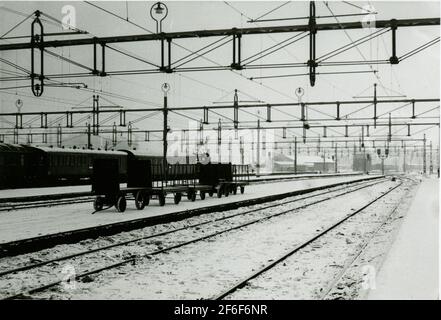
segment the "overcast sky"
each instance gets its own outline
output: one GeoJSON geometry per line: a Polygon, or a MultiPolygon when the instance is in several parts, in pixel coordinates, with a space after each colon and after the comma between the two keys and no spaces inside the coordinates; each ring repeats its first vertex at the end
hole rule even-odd
{"type": "MultiPolygon", "coordinates": [[[[348,100],[357,95],[371,95],[373,83],[379,83],[378,95],[404,95],[408,98],[439,98],[440,78],[440,48],[438,44],[396,65],[372,66],[377,71],[378,78],[372,73],[333,75],[318,75],[315,87],[311,87],[307,76],[257,80],[251,81],[249,77],[306,73],[306,68],[275,69],[232,71],[210,71],[186,73],[58,79],[65,82],[83,82],[90,86],[88,90],[46,87],[43,97],[34,98],[29,88],[5,90],[0,91],[0,112],[16,112],[15,102],[18,97],[24,101],[23,112],[34,111],[70,110],[73,106],[91,106],[93,90],[109,101],[127,108],[152,107],[161,106],[162,100],[161,83],[166,82],[171,84],[170,105],[175,107],[210,105],[214,102],[232,101],[234,89],[238,89],[240,100],[258,100],[271,103],[296,101],[294,91],[298,86],[305,89],[304,101],[321,101],[348,100]]],[[[0,26],[2,35],[28,15],[37,9],[59,20],[63,17],[61,10],[66,5],[73,5],[76,10],[76,20],[77,28],[88,31],[90,35],[80,35],[73,38],[146,33],[145,29],[155,32],[155,24],[148,13],[153,2],[98,1],[94,4],[143,27],[142,29],[84,2],[2,2],[0,12],[0,26]]],[[[243,1],[239,2],[203,1],[166,1],[169,13],[163,24],[163,32],[172,32],[193,30],[295,24],[306,24],[308,20],[300,20],[284,22],[248,23],[247,19],[259,17],[285,2],[271,1],[243,1]]],[[[374,1],[370,3],[378,13],[376,19],[439,17],[439,2],[428,2],[374,1]]],[[[391,34],[389,32],[360,46],[335,57],[328,61],[389,59],[391,52],[391,34]]],[[[401,55],[439,36],[439,26],[399,28],[397,32],[397,56],[401,55]]],[[[317,35],[317,57],[361,37],[370,34],[365,30],[319,31],[317,35]]],[[[308,60],[308,37],[260,60],[255,63],[281,63],[304,62],[308,60]]],[[[288,34],[272,34],[270,35],[244,36],[243,41],[242,57],[247,57],[292,36],[288,34]]],[[[113,47],[123,49],[152,62],[159,63],[159,42],[118,44],[113,47]]],[[[206,55],[206,59],[197,59],[185,66],[198,66],[229,65],[231,61],[231,42],[206,55]]],[[[107,70],[150,69],[146,64],[108,50],[107,70]]],[[[288,18],[308,15],[309,2],[293,1],[264,18],[288,18]]],[[[92,46],[81,46],[73,48],[52,49],[52,51],[86,65],[92,66],[92,46]]],[[[172,59],[178,59],[188,54],[182,47],[195,51],[219,38],[178,40],[172,48],[172,59]]],[[[328,8],[324,2],[317,1],[317,15],[360,13],[360,9],[341,2],[328,2],[328,8]]],[[[81,68],[69,64],[56,57],[46,56],[45,73],[84,72],[81,68]]],[[[0,53],[1,57],[30,70],[30,51],[9,51],[0,53]]],[[[368,65],[341,67],[319,67],[317,72],[372,70],[368,65]]],[[[161,115],[136,123],[137,128],[144,129],[160,128],[161,115]]],[[[28,35],[30,31],[30,19],[12,31],[8,36],[28,35]]],[[[175,115],[169,120],[173,129],[187,127],[187,119],[175,115]]],[[[45,32],[61,32],[61,28],[44,20],[45,32]]],[[[17,72],[15,68],[0,63],[0,73],[4,76],[10,76],[5,71],[17,72]]],[[[1,87],[29,85],[29,81],[15,82],[0,82],[1,87]]],[[[417,114],[438,106],[438,104],[418,104],[417,114]]],[[[383,114],[401,104],[380,105],[378,113],[383,114]]],[[[429,138],[438,141],[438,127],[426,131],[429,138]]],[[[410,116],[410,106],[393,113],[398,116],[410,116]]],[[[335,107],[325,106],[316,110],[335,115],[335,107]]],[[[356,114],[361,117],[374,115],[371,107],[356,114]]],[[[298,108],[281,109],[297,117],[301,114],[298,108]]],[[[274,111],[273,119],[289,119],[288,115],[274,111]]],[[[240,112],[240,120],[257,120],[254,116],[240,112]]],[[[186,114],[199,120],[203,116],[199,111],[186,114]]],[[[343,108],[342,114],[350,113],[361,106],[343,108]]],[[[309,117],[321,117],[324,115],[310,109],[309,117]]],[[[341,22],[362,19],[357,17],[337,18],[341,22]]],[[[336,22],[335,18],[319,19],[319,23],[336,22]]],[[[439,109],[424,115],[438,117],[439,109]]],[[[1,43],[28,41],[28,39],[2,41],[1,43]]],[[[361,1],[353,3],[361,7],[369,2],[361,1]]],[[[210,120],[217,121],[219,116],[212,114],[210,120]]],[[[224,115],[232,117],[232,112],[225,111],[224,115]]],[[[133,120],[144,115],[133,115],[133,120]]],[[[255,115],[257,110],[249,110],[255,115]]],[[[423,128],[416,126],[415,131],[423,128]]],[[[8,125],[0,121],[3,127],[8,125]]]]}

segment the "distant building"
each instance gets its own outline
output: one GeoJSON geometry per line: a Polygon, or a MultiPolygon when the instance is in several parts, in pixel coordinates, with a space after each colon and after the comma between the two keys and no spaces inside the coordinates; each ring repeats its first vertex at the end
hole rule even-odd
{"type": "MultiPolygon", "coordinates": [[[[297,173],[306,172],[333,172],[335,169],[335,164],[333,158],[324,158],[320,156],[306,155],[297,155],[297,173]]],[[[275,154],[273,158],[273,172],[294,172],[294,164],[295,160],[293,155],[279,154],[275,154]]]]}

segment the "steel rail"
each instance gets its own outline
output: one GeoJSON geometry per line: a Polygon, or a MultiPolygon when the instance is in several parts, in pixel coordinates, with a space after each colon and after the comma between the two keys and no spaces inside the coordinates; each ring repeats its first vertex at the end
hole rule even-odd
{"type": "Polygon", "coordinates": [[[76,198],[69,200],[66,199],[54,200],[50,202],[44,202],[44,200],[43,200],[36,202],[28,202],[16,204],[0,204],[0,212],[5,211],[20,210],[25,209],[29,209],[54,206],[74,204],[81,203],[93,202],[94,198],[88,197],[83,198],[85,199],[80,199],[76,198]]]}
{"type": "MultiPolygon", "coordinates": [[[[279,204],[274,204],[260,208],[250,210],[211,220],[186,226],[168,231],[158,233],[133,239],[120,242],[90,250],[87,250],[72,254],[32,264],[3,271],[0,271],[0,277],[22,271],[24,271],[39,267],[55,262],[63,261],[69,259],[88,254],[112,248],[144,240],[166,235],[172,234],[179,231],[186,230],[190,228],[195,228],[204,225],[224,220],[238,216],[256,212],[275,207],[311,198],[345,189],[347,186],[335,190],[327,191],[317,194],[287,201],[279,204]]],[[[366,183],[367,182],[359,182],[354,185],[355,186],[366,183]]],[[[371,184],[375,185],[376,183],[371,184]]]]}
{"type": "Polygon", "coordinates": [[[378,233],[387,223],[391,218],[392,216],[397,210],[401,204],[401,200],[405,199],[406,194],[404,194],[388,215],[384,218],[382,222],[378,223],[380,224],[362,244],[357,252],[351,260],[347,263],[346,263],[344,268],[339,272],[337,276],[333,277],[332,281],[328,285],[325,290],[322,291],[318,299],[324,300],[335,286],[341,279],[346,272],[354,263],[363,252],[372,240],[378,233]]]}
{"type": "MultiPolygon", "coordinates": [[[[232,231],[266,220],[279,216],[326,201],[363,189],[377,184],[383,183],[385,181],[380,181],[363,186],[354,190],[347,191],[343,193],[300,206],[296,208],[288,210],[253,220],[244,224],[242,224],[194,239],[173,245],[169,247],[150,252],[138,257],[133,257],[109,265],[94,269],[75,275],[75,280],[78,280],[87,276],[108,270],[116,268],[129,263],[135,263],[140,258],[152,256],[179,248],[217,236],[224,233],[232,231]]],[[[51,283],[28,290],[25,292],[19,293],[5,298],[4,300],[19,299],[27,295],[28,295],[43,291],[63,283],[63,280],[58,280],[51,283]]]]}
{"type": "Polygon", "coordinates": [[[350,218],[354,216],[367,208],[402,185],[403,183],[402,181],[400,184],[389,190],[367,204],[355,211],[345,217],[311,238],[296,247],[292,250],[278,258],[273,261],[244,279],[240,281],[213,299],[216,300],[220,300],[228,296],[233,293],[239,289],[243,288],[248,282],[261,275],[271,269],[297,252],[337,227],[350,218]]]}

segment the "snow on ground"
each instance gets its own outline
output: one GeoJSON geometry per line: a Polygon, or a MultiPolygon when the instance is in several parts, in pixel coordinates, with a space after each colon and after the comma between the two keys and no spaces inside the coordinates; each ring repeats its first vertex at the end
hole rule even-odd
{"type": "Polygon", "coordinates": [[[368,299],[439,299],[439,271],[438,266],[439,236],[439,178],[428,178],[422,182],[394,243],[387,257],[376,278],[376,288],[370,290],[368,299]]]}
{"type": "MultiPolygon", "coordinates": [[[[381,199],[365,210],[352,217],[336,228],[285,260],[281,263],[261,276],[253,280],[245,287],[232,294],[228,299],[319,299],[324,298],[329,289],[334,288],[334,281],[340,290],[337,295],[330,296],[331,299],[356,299],[359,288],[358,284],[364,279],[360,276],[353,280],[342,283],[337,282],[341,273],[349,266],[373,235],[378,227],[390,213],[393,207],[400,201],[404,194],[403,188],[398,188],[385,197],[381,199]]],[[[365,265],[357,265],[354,269],[360,274],[360,270],[364,270],[365,265]]],[[[377,255],[383,251],[381,247],[370,254],[377,255]]],[[[359,202],[358,207],[363,205],[359,202]]]]}
{"type": "MultiPolygon", "coordinates": [[[[135,255],[142,255],[148,252],[152,252],[161,248],[191,239],[195,236],[190,230],[203,230],[200,232],[213,232],[219,228],[224,230],[229,227],[241,224],[270,215],[272,210],[267,210],[269,206],[273,208],[283,205],[283,210],[294,210],[308,203],[331,197],[349,190],[353,190],[366,185],[363,181],[349,186],[343,186],[312,192],[307,195],[299,195],[267,203],[254,205],[226,211],[210,213],[198,216],[194,216],[184,220],[150,226],[132,231],[119,233],[114,235],[84,240],[77,243],[58,245],[54,247],[35,252],[12,257],[7,257],[0,259],[0,272],[10,270],[12,265],[16,268],[37,262],[50,260],[72,254],[114,245],[118,243],[126,243],[125,245],[106,249],[95,253],[81,256],[55,263],[51,263],[41,267],[23,272],[3,276],[0,282],[0,291],[4,296],[14,294],[26,288],[30,289],[49,277],[51,281],[60,277],[60,271],[66,264],[75,265],[76,271],[83,272],[85,266],[88,270],[102,266],[120,258],[135,255]],[[172,232],[166,235],[157,236],[165,232],[172,232]]],[[[368,184],[376,184],[380,181],[373,181],[368,184]]]]}
{"type": "Polygon", "coordinates": [[[91,191],[91,186],[87,185],[81,185],[77,186],[53,187],[35,188],[31,188],[9,189],[4,189],[0,190],[0,199],[20,197],[37,196],[60,194],[76,193],[89,192],[91,191]]]}
{"type": "Polygon", "coordinates": [[[168,197],[164,207],[160,207],[157,200],[152,200],[149,206],[142,210],[136,210],[133,201],[128,201],[128,209],[123,213],[118,213],[114,208],[91,215],[93,211],[92,203],[85,203],[51,207],[19,210],[19,211],[0,212],[0,242],[6,242],[59,232],[123,221],[146,217],[169,214],[174,212],[188,210],[223,203],[229,203],[242,200],[259,198],[263,196],[277,194],[309,188],[328,185],[341,182],[357,180],[363,176],[355,176],[351,177],[333,177],[314,179],[285,181],[268,184],[262,184],[247,186],[244,194],[226,197],[219,199],[215,197],[211,198],[207,197],[204,201],[198,199],[194,202],[184,200],[178,205],[173,204],[172,198],[168,197]]]}
{"type": "MultiPolygon", "coordinates": [[[[60,278],[60,272],[65,265],[74,265],[77,273],[101,267],[105,264],[109,264],[124,257],[141,256],[156,250],[194,239],[198,232],[205,234],[243,224],[256,219],[269,216],[277,206],[284,211],[300,208],[306,204],[331,197],[367,185],[361,182],[345,187],[340,186],[335,188],[312,192],[307,195],[300,195],[271,202],[227,211],[210,213],[175,222],[155,225],[127,232],[122,232],[114,235],[85,240],[72,244],[65,244],[35,252],[12,257],[7,257],[0,259],[0,272],[10,270],[12,265],[16,268],[42,261],[49,261],[53,259],[90,250],[112,246],[118,243],[127,243],[124,245],[110,248],[97,252],[54,263],[47,264],[38,268],[5,276],[0,279],[0,295],[8,296],[27,289],[31,289],[44,281],[50,282],[60,278]],[[167,231],[172,233],[164,235],[167,231]]],[[[367,183],[371,185],[380,183],[375,181],[367,183]]]]}
{"type": "MultiPolygon", "coordinates": [[[[60,287],[37,296],[42,298],[109,299],[185,299],[210,298],[222,292],[226,288],[276,257],[302,242],[340,218],[376,197],[397,183],[387,182],[382,184],[340,197],[288,214],[284,215],[215,237],[202,242],[195,243],[169,252],[138,261],[136,265],[129,265],[116,269],[105,271],[93,277],[86,282],[77,282],[75,290],[65,290],[60,287]]],[[[212,232],[202,229],[192,231],[192,233],[205,235],[212,232]]],[[[269,210],[281,211],[280,207],[269,210]]]]}
{"type": "MultiPolygon", "coordinates": [[[[64,194],[74,193],[91,192],[91,185],[80,185],[78,186],[51,187],[37,188],[30,188],[8,189],[4,189],[0,190],[0,199],[9,198],[22,197],[47,195],[64,194]]],[[[268,178],[274,179],[293,178],[297,178],[301,179],[306,178],[320,178],[329,176],[333,177],[336,173],[330,173],[328,174],[303,174],[291,175],[287,174],[277,175],[269,175],[251,176],[250,181],[263,179],[268,178]]],[[[343,176],[347,175],[349,176],[353,176],[358,173],[340,173],[339,175],[343,176]]],[[[121,189],[127,185],[125,184],[121,184],[121,189]]]]}

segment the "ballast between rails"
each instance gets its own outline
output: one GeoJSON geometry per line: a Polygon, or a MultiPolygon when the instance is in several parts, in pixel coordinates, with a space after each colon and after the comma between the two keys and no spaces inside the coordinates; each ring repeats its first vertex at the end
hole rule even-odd
{"type": "Polygon", "coordinates": [[[356,184],[360,182],[376,180],[384,178],[384,176],[370,176],[366,177],[362,177],[347,181],[333,183],[317,186],[299,190],[290,191],[256,198],[246,199],[206,206],[194,209],[177,211],[169,214],[131,219],[127,221],[115,222],[84,228],[37,236],[32,238],[22,239],[4,243],[0,243],[0,257],[12,256],[40,250],[52,247],[56,245],[74,243],[87,239],[95,239],[101,236],[108,236],[122,232],[130,231],[149,226],[183,220],[188,218],[219,211],[233,210],[239,208],[273,201],[335,187],[339,186],[356,184]]]}
{"type": "MultiPolygon", "coordinates": [[[[332,199],[332,198],[342,196],[383,182],[385,181],[377,181],[373,183],[368,183],[370,179],[362,180],[366,183],[360,186],[356,185],[354,190],[348,190],[332,196],[316,200],[309,203],[303,204],[296,208],[286,210],[261,217],[224,229],[192,239],[174,244],[168,247],[155,250],[144,254],[140,256],[136,256],[115,262],[114,263],[93,269],[89,269],[82,273],[75,275],[75,279],[78,280],[85,277],[132,263],[141,258],[149,256],[153,256],[186,246],[194,243],[202,241],[236,230],[279,216],[283,215],[332,199]]],[[[51,283],[39,286],[32,289],[3,298],[7,300],[28,298],[29,295],[44,291],[60,284],[64,281],[62,280],[58,280],[51,283]]],[[[341,190],[331,190],[311,197],[324,195],[341,190]]],[[[109,246],[112,247],[119,245],[123,245],[130,242],[129,241],[109,246]]],[[[20,271],[20,269],[4,272],[7,274],[20,271]]],[[[253,212],[256,210],[238,213],[242,215],[253,212]]],[[[293,202],[306,199],[310,197],[304,197],[306,198],[293,200],[293,202]]],[[[90,253],[101,250],[100,248],[86,253],[90,253]]],[[[237,214],[224,218],[227,219],[238,215],[237,214]]],[[[177,229],[166,232],[169,233],[178,231],[177,229]]],[[[71,258],[76,255],[68,256],[65,258],[71,258]]],[[[275,206],[282,206],[285,204],[278,204],[275,206]]],[[[23,270],[27,270],[28,268],[24,266],[23,270]]],[[[36,263],[36,266],[44,265],[36,263]]],[[[207,223],[214,222],[216,221],[208,221],[207,223]]],[[[150,237],[154,237],[159,235],[153,235],[150,237]]],[[[133,241],[138,241],[141,239],[136,239],[133,241]]],[[[218,219],[217,222],[224,219],[218,219]]]]}
{"type": "Polygon", "coordinates": [[[277,258],[270,260],[271,262],[256,271],[252,274],[241,280],[220,294],[212,298],[214,300],[220,300],[224,299],[247,285],[250,281],[262,275],[304,248],[323,236],[336,228],[352,217],[358,214],[366,209],[401,186],[404,183],[401,181],[398,185],[381,194],[381,195],[370,201],[370,202],[341,219],[337,221],[333,224],[318,233],[307,240],[298,245],[288,252],[277,258]]]}

